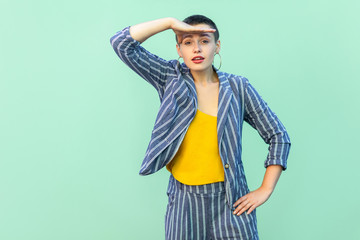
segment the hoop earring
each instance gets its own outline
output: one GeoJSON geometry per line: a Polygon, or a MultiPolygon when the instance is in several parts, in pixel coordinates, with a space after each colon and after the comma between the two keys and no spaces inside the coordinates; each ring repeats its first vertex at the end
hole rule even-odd
{"type": "MultiPolygon", "coordinates": [[[[221,55],[218,53],[214,54],[214,56],[215,58],[215,55],[218,54],[220,58],[220,65],[218,69],[219,71],[220,69],[222,64],[221,55]]],[[[214,61],[213,60],[213,62],[214,62],[214,61]]]]}

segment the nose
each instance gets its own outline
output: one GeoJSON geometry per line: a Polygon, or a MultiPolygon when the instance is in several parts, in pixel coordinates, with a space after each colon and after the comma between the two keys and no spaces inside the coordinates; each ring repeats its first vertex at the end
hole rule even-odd
{"type": "Polygon", "coordinates": [[[194,49],[193,50],[194,52],[198,52],[201,51],[200,44],[196,41],[194,45],[194,49]]]}

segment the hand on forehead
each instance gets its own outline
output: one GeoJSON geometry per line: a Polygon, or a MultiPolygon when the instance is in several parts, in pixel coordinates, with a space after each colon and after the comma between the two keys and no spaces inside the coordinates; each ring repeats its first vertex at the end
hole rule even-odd
{"type": "Polygon", "coordinates": [[[189,37],[190,38],[197,37],[201,37],[206,36],[204,37],[212,38],[213,33],[209,32],[199,31],[195,31],[191,32],[183,32],[178,35],[179,42],[182,42],[185,38],[189,37]]]}

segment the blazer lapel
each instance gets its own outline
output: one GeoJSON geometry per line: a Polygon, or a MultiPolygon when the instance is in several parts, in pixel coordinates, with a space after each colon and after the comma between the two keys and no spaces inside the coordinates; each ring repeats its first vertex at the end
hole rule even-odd
{"type": "Polygon", "coordinates": [[[215,68],[216,71],[218,75],[220,84],[219,91],[218,104],[217,123],[218,145],[220,153],[222,137],[225,129],[225,125],[227,121],[229,108],[233,93],[228,79],[224,73],[215,68]]]}
{"type": "MultiPolygon", "coordinates": [[[[218,103],[217,124],[217,128],[218,146],[220,151],[222,137],[225,129],[225,125],[227,120],[229,108],[233,93],[228,79],[225,73],[219,70],[213,66],[213,67],[217,74],[219,79],[219,90],[218,103]]],[[[184,72],[184,79],[190,88],[192,93],[194,97],[194,102],[196,107],[194,110],[194,116],[198,105],[196,88],[189,68],[183,63],[182,65],[184,72]]]]}

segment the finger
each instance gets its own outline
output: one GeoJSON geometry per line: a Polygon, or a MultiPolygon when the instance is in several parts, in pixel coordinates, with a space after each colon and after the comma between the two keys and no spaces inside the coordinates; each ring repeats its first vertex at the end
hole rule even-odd
{"type": "Polygon", "coordinates": [[[198,27],[189,25],[188,27],[181,30],[181,31],[188,32],[196,33],[197,32],[215,32],[216,30],[216,29],[205,27],[198,27]]]}
{"type": "Polygon", "coordinates": [[[198,30],[203,31],[216,31],[216,29],[210,28],[201,28],[198,30]]]}
{"type": "Polygon", "coordinates": [[[195,29],[191,29],[188,31],[195,32],[215,32],[216,30],[217,29],[207,28],[193,28],[195,29]]]}
{"type": "Polygon", "coordinates": [[[240,211],[235,214],[233,214],[239,216],[240,215],[245,211],[248,209],[245,205],[240,211]]]}
{"type": "Polygon", "coordinates": [[[177,34],[179,38],[179,42],[182,42],[183,39],[182,36],[187,33],[194,33],[211,32],[215,32],[216,30],[217,29],[208,28],[204,28],[194,27],[192,28],[191,28],[179,31],[176,31],[176,36],[177,34]]]}
{"type": "Polygon", "coordinates": [[[177,34],[177,35],[179,43],[180,42],[184,41],[183,40],[183,34],[185,33],[181,33],[177,34]]]}
{"type": "Polygon", "coordinates": [[[241,203],[242,201],[247,200],[247,196],[245,194],[244,196],[238,199],[233,205],[233,207],[235,207],[241,203]]]}
{"type": "Polygon", "coordinates": [[[237,213],[238,217],[240,215],[245,211],[251,207],[252,203],[249,202],[249,203],[245,205],[245,206],[241,211],[237,213]]]}
{"type": "Polygon", "coordinates": [[[234,210],[234,214],[236,214],[244,208],[249,202],[249,200],[245,200],[234,210]]]}
{"type": "Polygon", "coordinates": [[[178,38],[178,42],[181,43],[183,40],[181,36],[176,37],[178,38]]]}
{"type": "Polygon", "coordinates": [[[247,212],[247,214],[249,214],[257,207],[254,205],[252,205],[247,212]]]}

